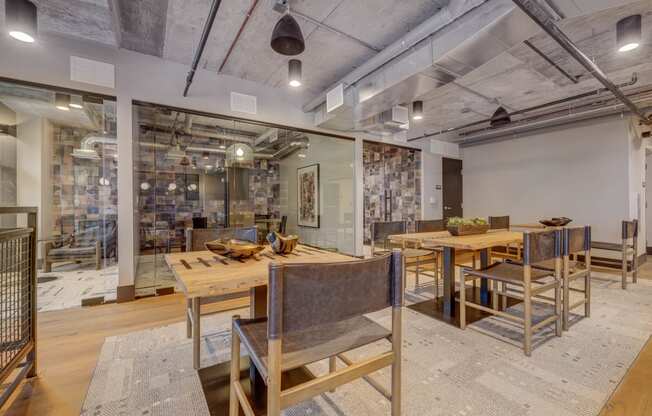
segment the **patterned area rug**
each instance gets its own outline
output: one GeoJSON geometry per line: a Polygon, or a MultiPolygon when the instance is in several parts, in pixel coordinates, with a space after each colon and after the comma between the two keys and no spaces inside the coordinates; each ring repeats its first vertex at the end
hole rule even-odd
{"type": "MultiPolygon", "coordinates": [[[[404,335],[403,415],[492,415],[501,416],[524,415],[594,415],[598,413],[652,333],[652,282],[642,281],[623,292],[616,279],[596,273],[592,286],[593,302],[592,316],[588,320],[574,315],[572,329],[558,338],[550,331],[544,331],[537,337],[532,358],[525,357],[520,349],[521,335],[503,319],[488,318],[474,324],[463,331],[408,309],[404,313],[404,335]]],[[[191,367],[191,341],[185,338],[185,323],[172,325],[106,339],[81,414],[85,416],[126,415],[209,415],[198,374],[191,367]]],[[[284,415],[351,415],[360,416],[389,414],[389,402],[367,383],[360,380],[286,410],[284,415]]],[[[202,318],[205,335],[202,344],[202,367],[229,360],[230,314],[223,313],[202,318]]],[[[386,349],[386,344],[378,344],[348,353],[354,361],[370,353],[386,349]]],[[[407,296],[414,301],[428,297],[433,288],[423,287],[407,296]]],[[[389,368],[372,376],[389,388],[389,368]]],[[[390,313],[372,315],[379,323],[390,326],[390,313]]],[[[328,366],[322,362],[312,366],[313,373],[324,374],[328,366]]]]}

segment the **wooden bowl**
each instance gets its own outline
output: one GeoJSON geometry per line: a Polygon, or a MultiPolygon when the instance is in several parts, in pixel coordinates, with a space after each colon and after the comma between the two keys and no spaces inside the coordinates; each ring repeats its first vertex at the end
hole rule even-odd
{"type": "Polygon", "coordinates": [[[298,243],[298,236],[295,235],[283,236],[277,232],[273,231],[267,235],[266,239],[270,244],[273,251],[278,254],[288,254],[294,250],[298,243]]]}
{"type": "Polygon", "coordinates": [[[544,225],[546,226],[553,227],[559,227],[564,226],[568,224],[572,221],[572,219],[565,217],[552,217],[554,218],[541,220],[539,222],[544,225]]]}
{"type": "Polygon", "coordinates": [[[216,254],[233,258],[245,258],[250,257],[262,251],[264,247],[260,245],[247,241],[230,239],[232,240],[216,240],[205,243],[205,247],[210,251],[216,254]]]}
{"type": "Polygon", "coordinates": [[[488,224],[461,224],[457,225],[448,225],[447,230],[454,236],[474,235],[487,233],[490,228],[488,224]]]}

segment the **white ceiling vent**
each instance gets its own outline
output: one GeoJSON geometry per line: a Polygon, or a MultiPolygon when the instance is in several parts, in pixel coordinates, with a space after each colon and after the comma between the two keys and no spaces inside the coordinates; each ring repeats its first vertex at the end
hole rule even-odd
{"type": "Polygon", "coordinates": [[[74,56],[70,56],[70,79],[73,81],[96,85],[108,88],[115,88],[115,66],[111,64],[83,58],[74,56]]]}
{"type": "Polygon", "coordinates": [[[326,100],[326,108],[327,112],[331,112],[344,104],[344,84],[339,84],[334,88],[327,93],[326,100]]]}
{"type": "Polygon", "coordinates": [[[240,112],[254,115],[257,114],[257,97],[249,95],[231,92],[230,101],[231,110],[236,112],[240,112]]]}

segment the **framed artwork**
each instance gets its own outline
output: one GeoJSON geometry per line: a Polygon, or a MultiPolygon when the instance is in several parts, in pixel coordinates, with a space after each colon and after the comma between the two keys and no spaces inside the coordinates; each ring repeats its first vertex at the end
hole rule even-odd
{"type": "Polygon", "coordinates": [[[320,205],[319,184],[319,164],[314,164],[297,169],[298,203],[298,225],[305,227],[320,228],[320,214],[319,209],[320,205]]]}

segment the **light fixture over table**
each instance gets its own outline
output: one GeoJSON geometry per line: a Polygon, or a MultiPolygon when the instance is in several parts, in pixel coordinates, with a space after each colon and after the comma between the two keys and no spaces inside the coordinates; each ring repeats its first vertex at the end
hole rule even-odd
{"type": "Polygon", "coordinates": [[[273,50],[280,54],[288,56],[292,56],[300,54],[305,50],[305,42],[300,27],[295,19],[290,15],[289,2],[287,12],[287,13],[283,15],[274,27],[271,39],[271,46],[273,50]]]}
{"type": "Polygon", "coordinates": [[[617,47],[619,52],[625,52],[630,51],[639,47],[642,39],[642,16],[640,15],[632,15],[619,20],[617,24],[617,47]]]}
{"type": "Polygon", "coordinates": [[[38,32],[38,13],[36,5],[28,0],[5,0],[5,23],[10,36],[22,42],[31,43],[35,42],[38,32]]]}
{"type": "Polygon", "coordinates": [[[288,79],[290,87],[300,87],[302,84],[302,62],[297,59],[291,59],[288,64],[288,79]]]}
{"type": "Polygon", "coordinates": [[[414,101],[412,105],[412,116],[413,120],[419,120],[423,119],[423,101],[417,100],[419,101],[414,101]]]}

